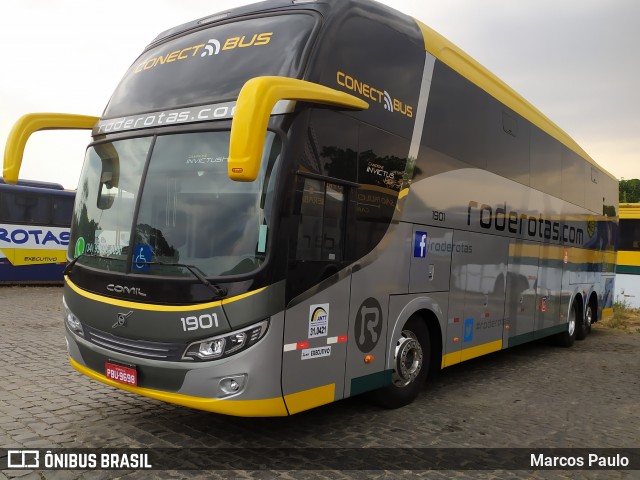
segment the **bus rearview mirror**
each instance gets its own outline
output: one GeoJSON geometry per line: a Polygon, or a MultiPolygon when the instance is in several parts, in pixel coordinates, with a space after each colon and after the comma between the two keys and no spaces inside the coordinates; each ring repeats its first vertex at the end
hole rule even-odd
{"type": "Polygon", "coordinates": [[[229,178],[236,181],[251,182],[256,179],[259,171],[268,122],[274,107],[278,101],[283,100],[302,101],[351,109],[366,110],[369,106],[367,102],[352,95],[318,84],[293,78],[274,76],[264,76],[250,79],[244,85],[239,94],[232,123],[228,164],[228,172],[229,178]]]}

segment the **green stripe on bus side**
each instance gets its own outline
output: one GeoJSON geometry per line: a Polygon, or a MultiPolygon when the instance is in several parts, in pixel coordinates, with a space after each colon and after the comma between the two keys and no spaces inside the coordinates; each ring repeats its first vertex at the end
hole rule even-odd
{"type": "Polygon", "coordinates": [[[510,347],[533,341],[533,340],[542,338],[556,334],[565,332],[567,329],[567,324],[562,324],[554,326],[532,332],[530,332],[512,337],[509,338],[508,346],[510,347]]]}
{"type": "Polygon", "coordinates": [[[508,345],[510,347],[518,345],[532,341],[535,339],[534,332],[530,332],[523,334],[512,337],[509,338],[508,345]]]}
{"type": "Polygon", "coordinates": [[[622,265],[617,265],[616,269],[616,273],[621,274],[627,274],[640,275],[640,266],[622,265]]]}
{"type": "Polygon", "coordinates": [[[379,388],[387,386],[392,383],[392,378],[393,370],[386,370],[384,371],[375,373],[359,377],[353,378],[351,381],[351,388],[350,395],[352,396],[379,388]]]}

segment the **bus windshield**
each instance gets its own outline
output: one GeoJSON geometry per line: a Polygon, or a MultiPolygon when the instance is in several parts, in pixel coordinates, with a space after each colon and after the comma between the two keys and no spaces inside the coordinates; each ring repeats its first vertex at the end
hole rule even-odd
{"type": "Polygon", "coordinates": [[[104,118],[111,118],[134,113],[155,111],[196,104],[200,105],[235,98],[246,81],[256,76],[273,75],[297,77],[302,69],[305,49],[316,21],[311,14],[296,14],[243,20],[199,30],[170,40],[145,52],[130,68],[112,96],[104,114],[104,118]]]}
{"type": "Polygon", "coordinates": [[[88,149],[78,189],[69,250],[69,257],[79,257],[78,263],[97,268],[120,272],[152,275],[193,277],[193,272],[184,266],[194,267],[206,277],[223,277],[248,273],[258,268],[265,261],[267,236],[270,228],[275,177],[272,173],[280,151],[279,138],[270,131],[267,135],[261,171],[255,182],[234,182],[227,175],[227,160],[230,133],[225,131],[178,134],[128,139],[94,145],[88,149]]]}

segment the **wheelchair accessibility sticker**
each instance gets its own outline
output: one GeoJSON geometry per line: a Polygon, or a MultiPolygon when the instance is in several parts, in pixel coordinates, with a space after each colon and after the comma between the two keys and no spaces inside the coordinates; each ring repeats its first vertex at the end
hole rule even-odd
{"type": "Polygon", "coordinates": [[[135,248],[133,263],[133,270],[140,271],[149,270],[150,266],[148,262],[151,262],[153,254],[151,246],[147,245],[137,245],[135,248]]]}

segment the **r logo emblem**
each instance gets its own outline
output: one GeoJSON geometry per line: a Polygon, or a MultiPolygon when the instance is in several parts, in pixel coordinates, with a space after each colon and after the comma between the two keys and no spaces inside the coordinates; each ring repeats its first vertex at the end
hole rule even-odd
{"type": "Polygon", "coordinates": [[[360,351],[367,353],[373,350],[381,337],[383,320],[382,315],[382,310],[378,301],[374,298],[370,297],[363,302],[359,308],[355,320],[355,328],[354,332],[357,345],[360,351]]]}

